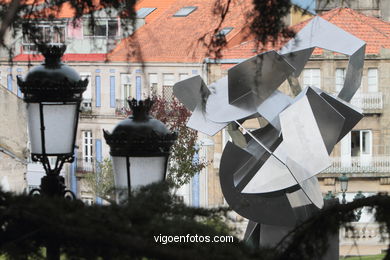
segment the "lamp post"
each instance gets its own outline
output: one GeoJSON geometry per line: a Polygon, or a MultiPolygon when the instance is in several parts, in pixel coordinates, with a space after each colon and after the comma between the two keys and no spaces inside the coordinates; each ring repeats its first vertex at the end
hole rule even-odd
{"type": "Polygon", "coordinates": [[[340,185],[340,189],[342,193],[342,204],[345,204],[346,202],[345,195],[346,197],[346,192],[348,188],[348,184],[349,178],[347,177],[345,172],[337,179],[339,179],[340,185]]]}
{"type": "MultiPolygon", "coordinates": [[[[24,100],[27,104],[28,120],[28,126],[31,145],[31,156],[32,160],[41,162],[46,174],[41,180],[40,189],[33,189],[30,194],[38,192],[45,196],[52,197],[70,197],[66,195],[71,194],[71,199],[76,197],[70,190],[66,190],[64,177],[60,176],[60,172],[63,167],[64,163],[73,162],[74,158],[74,151],[80,105],[82,98],[82,94],[86,89],[89,80],[82,80],[77,72],[73,69],[61,62],[61,58],[65,51],[66,46],[53,46],[39,45],[38,49],[45,56],[45,61],[39,66],[34,67],[24,78],[17,77],[17,81],[21,91],[24,95],[24,100]],[[54,158],[56,163],[52,164],[48,158],[54,158]]],[[[47,259],[60,259],[60,244],[56,241],[48,241],[47,246],[47,259]]]]}
{"type": "MultiPolygon", "coordinates": [[[[162,122],[149,115],[149,112],[153,104],[152,100],[148,99],[140,101],[134,99],[128,101],[133,114],[126,119],[118,123],[111,133],[103,129],[106,142],[110,147],[110,153],[113,163],[115,187],[118,190],[126,190],[130,197],[131,190],[151,183],[163,181],[166,177],[167,165],[171,147],[177,138],[177,134],[170,132],[162,122]]],[[[121,201],[124,194],[117,194],[117,200],[121,201]]]]}
{"type": "Polygon", "coordinates": [[[82,98],[82,94],[86,89],[89,80],[82,80],[77,72],[73,69],[61,62],[61,58],[65,51],[66,46],[53,46],[39,45],[38,48],[45,58],[44,62],[39,66],[34,67],[24,78],[17,77],[17,81],[21,91],[24,95],[24,100],[27,104],[28,120],[28,124],[31,146],[31,154],[32,160],[41,162],[46,174],[41,180],[40,189],[35,189],[33,192],[37,191],[47,196],[64,196],[69,192],[74,196],[71,192],[65,189],[64,178],[60,176],[60,172],[63,167],[64,163],[73,162],[74,158],[74,150],[80,105],[82,98]],[[55,158],[55,163],[51,164],[49,158],[55,158]]]}

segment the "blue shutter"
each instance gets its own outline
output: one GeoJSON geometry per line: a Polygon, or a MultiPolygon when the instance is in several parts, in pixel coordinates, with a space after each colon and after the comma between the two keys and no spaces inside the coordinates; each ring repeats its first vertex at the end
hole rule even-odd
{"type": "Polygon", "coordinates": [[[9,74],[7,76],[7,86],[8,90],[12,91],[13,90],[12,81],[12,76],[13,75],[9,74]]]}
{"type": "Polygon", "coordinates": [[[70,171],[71,179],[71,186],[70,188],[73,193],[77,196],[77,180],[76,176],[77,162],[77,148],[74,149],[74,154],[75,158],[72,164],[71,165],[71,169],[70,167],[71,173],[70,171]]]}
{"type": "MultiPolygon", "coordinates": [[[[96,160],[96,164],[98,164],[102,162],[102,143],[100,139],[96,139],[95,142],[96,160]]],[[[96,204],[101,205],[102,203],[102,199],[100,197],[96,197],[96,204]]],[[[100,176],[97,176],[97,180],[98,180],[100,176]]],[[[97,171],[96,174],[99,174],[99,171],[97,171]]]]}
{"type": "Polygon", "coordinates": [[[22,98],[22,93],[19,86],[17,86],[17,93],[18,97],[22,98]]]}
{"type": "Polygon", "coordinates": [[[141,91],[142,91],[141,85],[142,81],[141,83],[141,78],[140,76],[136,76],[136,98],[137,100],[141,100],[142,95],[141,91]]]}
{"type": "Polygon", "coordinates": [[[116,103],[115,96],[115,76],[110,76],[110,106],[111,108],[115,108],[116,104],[114,103],[116,103]]]}
{"type": "MultiPolygon", "coordinates": [[[[200,205],[200,197],[199,173],[197,173],[193,176],[192,181],[192,206],[195,207],[199,207],[200,205]]],[[[193,160],[194,163],[199,161],[199,155],[197,151],[194,155],[193,160]]],[[[196,146],[195,148],[197,148],[196,146]]]]}
{"type": "Polygon", "coordinates": [[[101,107],[101,76],[96,76],[95,78],[96,92],[95,90],[96,102],[96,107],[101,107]]]}
{"type": "Polygon", "coordinates": [[[102,143],[100,139],[96,139],[95,141],[96,153],[96,160],[98,163],[102,162],[102,143]]]}

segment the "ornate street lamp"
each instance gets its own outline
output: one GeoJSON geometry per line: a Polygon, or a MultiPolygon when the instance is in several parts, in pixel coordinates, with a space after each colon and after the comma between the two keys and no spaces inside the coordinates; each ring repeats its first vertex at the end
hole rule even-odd
{"type": "Polygon", "coordinates": [[[73,69],[61,62],[61,58],[67,46],[51,46],[41,45],[37,48],[45,56],[45,61],[39,66],[34,67],[23,79],[17,77],[17,81],[21,91],[24,95],[24,100],[27,104],[28,118],[28,126],[31,144],[31,152],[32,160],[41,162],[45,170],[46,174],[41,181],[40,192],[45,195],[50,196],[65,196],[66,192],[63,177],[59,175],[64,163],[74,161],[74,150],[80,105],[82,98],[82,94],[86,89],[89,80],[82,80],[77,72],[73,69]],[[55,158],[55,164],[50,163],[49,157],[55,158]]]}
{"type": "MultiPolygon", "coordinates": [[[[170,132],[162,122],[149,115],[149,112],[153,104],[152,100],[138,101],[134,99],[128,101],[133,114],[128,118],[120,122],[114,129],[111,134],[104,130],[104,135],[106,142],[110,147],[110,153],[113,162],[115,186],[116,190],[127,190],[129,196],[132,189],[153,183],[162,181],[166,178],[167,165],[171,147],[177,138],[177,134],[170,132]]],[[[123,194],[117,194],[118,201],[123,197],[123,194]]]]}
{"type": "Polygon", "coordinates": [[[331,200],[335,199],[335,195],[331,192],[333,191],[328,191],[328,193],[324,196],[324,200],[331,200]]]}
{"type": "Polygon", "coordinates": [[[346,192],[348,188],[348,184],[349,178],[347,177],[345,172],[337,179],[339,179],[340,185],[340,189],[342,193],[342,204],[345,204],[346,202],[345,195],[346,197],[346,192]]]}

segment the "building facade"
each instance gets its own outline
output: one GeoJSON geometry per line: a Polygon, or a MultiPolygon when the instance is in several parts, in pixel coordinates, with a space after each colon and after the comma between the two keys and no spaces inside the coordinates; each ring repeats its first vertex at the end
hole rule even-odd
{"type": "Polygon", "coordinates": [[[22,99],[18,98],[15,94],[6,89],[4,86],[0,85],[0,116],[1,120],[0,129],[0,186],[3,191],[10,191],[20,193],[26,191],[27,186],[27,182],[26,178],[28,154],[27,121],[27,114],[26,107],[22,99]]]}

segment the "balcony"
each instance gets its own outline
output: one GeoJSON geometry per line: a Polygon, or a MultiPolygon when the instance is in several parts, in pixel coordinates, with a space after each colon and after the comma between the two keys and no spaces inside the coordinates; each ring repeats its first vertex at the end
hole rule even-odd
{"type": "Polygon", "coordinates": [[[366,223],[354,222],[350,224],[353,228],[353,230],[342,228],[340,230],[340,255],[359,255],[378,254],[382,253],[382,250],[386,250],[389,239],[386,232],[380,232],[380,224],[373,222],[366,223]]]}
{"type": "Polygon", "coordinates": [[[87,162],[83,159],[77,159],[77,173],[85,174],[86,173],[91,173],[95,172],[96,168],[95,164],[92,160],[92,162],[87,162]]]}
{"type": "Polygon", "coordinates": [[[117,116],[126,116],[127,114],[128,105],[127,100],[123,99],[116,99],[116,103],[115,114],[117,116]]]}
{"type": "Polygon", "coordinates": [[[380,92],[374,92],[372,93],[356,93],[351,101],[351,104],[362,109],[363,109],[363,113],[369,114],[370,113],[382,113],[383,107],[383,94],[380,92]]]}
{"type": "Polygon", "coordinates": [[[381,175],[385,175],[390,173],[390,155],[384,155],[382,156],[360,157],[331,157],[331,162],[332,162],[331,166],[322,172],[322,174],[335,174],[348,173],[355,174],[353,173],[359,174],[363,174],[367,173],[368,174],[377,173],[381,175]]]}

